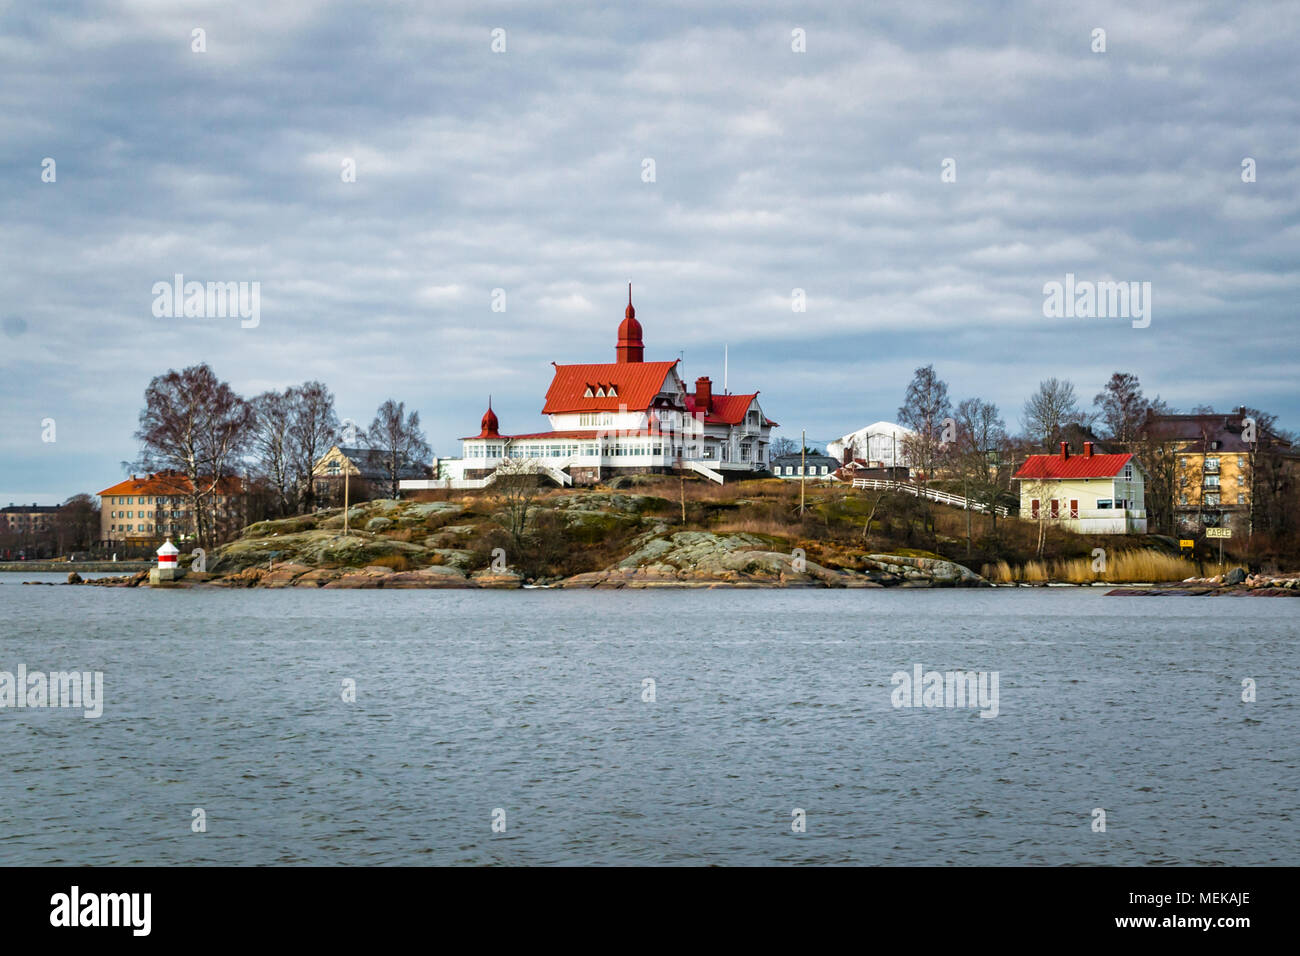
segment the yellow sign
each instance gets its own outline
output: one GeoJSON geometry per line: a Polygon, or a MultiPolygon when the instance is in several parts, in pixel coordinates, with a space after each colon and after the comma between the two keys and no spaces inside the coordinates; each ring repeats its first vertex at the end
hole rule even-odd
{"type": "Polygon", "coordinates": [[[1184,548],[1185,549],[1194,547],[1194,541],[1189,539],[1180,539],[1179,544],[1180,548],[1184,548]]]}
{"type": "Polygon", "coordinates": [[[1230,528],[1206,528],[1205,533],[1207,538],[1232,538],[1232,532],[1230,528]]]}

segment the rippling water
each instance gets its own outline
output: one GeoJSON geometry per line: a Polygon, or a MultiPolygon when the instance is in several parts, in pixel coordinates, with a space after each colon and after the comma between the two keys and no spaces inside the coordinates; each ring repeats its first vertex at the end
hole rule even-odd
{"type": "Polygon", "coordinates": [[[164,591],[16,586],[39,575],[0,575],[0,670],[101,670],[106,710],[97,721],[68,710],[0,709],[0,864],[47,863],[432,863],[1299,864],[1297,743],[1300,727],[1294,662],[1300,602],[1286,599],[1108,598],[1096,590],[509,592],[417,591],[164,591]],[[999,671],[999,717],[983,720],[976,710],[894,709],[890,675],[918,663],[927,669],[999,671]],[[1257,680],[1258,701],[1242,703],[1241,679],[1257,680]],[[204,808],[207,833],[190,832],[193,808],[204,808]],[[807,832],[792,833],[793,809],[806,810],[807,832]],[[357,702],[342,701],[343,679],[356,680],[357,702]],[[1091,830],[1096,807],[1107,811],[1106,833],[1091,830]],[[492,833],[493,809],[505,810],[506,832],[492,833]],[[655,680],[655,702],[642,701],[644,678],[655,680]]]}

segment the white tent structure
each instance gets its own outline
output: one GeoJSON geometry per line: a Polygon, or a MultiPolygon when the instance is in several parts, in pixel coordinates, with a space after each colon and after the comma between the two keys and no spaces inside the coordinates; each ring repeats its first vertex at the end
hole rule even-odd
{"type": "Polygon", "coordinates": [[[905,447],[905,437],[914,434],[911,430],[891,422],[878,421],[829,443],[825,453],[843,462],[846,448],[853,448],[853,457],[875,462],[881,462],[885,467],[910,466],[905,447]]]}

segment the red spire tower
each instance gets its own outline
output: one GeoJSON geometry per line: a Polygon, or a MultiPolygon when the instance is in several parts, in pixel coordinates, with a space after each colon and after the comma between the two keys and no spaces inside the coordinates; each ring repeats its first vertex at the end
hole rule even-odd
{"type": "Polygon", "coordinates": [[[621,363],[643,363],[644,346],[642,338],[642,327],[635,317],[635,310],[632,304],[631,291],[631,283],[629,283],[629,297],[624,320],[619,326],[616,350],[616,362],[621,363]]]}

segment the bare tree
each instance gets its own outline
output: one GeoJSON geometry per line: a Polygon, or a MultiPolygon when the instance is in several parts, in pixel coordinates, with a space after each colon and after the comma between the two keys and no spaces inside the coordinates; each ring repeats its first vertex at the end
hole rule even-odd
{"type": "Polygon", "coordinates": [[[798,454],[799,450],[799,443],[792,438],[784,437],[772,439],[769,448],[769,462],[778,457],[793,454],[798,454]]]}
{"type": "Polygon", "coordinates": [[[1097,414],[1085,411],[1079,406],[1072,383],[1054,377],[1041,382],[1038,391],[1025,403],[1022,423],[1030,437],[1043,451],[1050,452],[1058,441],[1064,426],[1075,422],[1089,427],[1095,420],[1097,414]]]}
{"type": "Polygon", "coordinates": [[[898,410],[899,423],[911,429],[912,433],[902,440],[911,463],[921,469],[927,484],[944,452],[944,419],[949,417],[951,409],[947,384],[938,378],[932,364],[915,370],[914,377],[908,387],[903,404],[898,410]]]}
{"type": "Polygon", "coordinates": [[[367,432],[367,438],[376,458],[380,462],[387,487],[386,491],[389,497],[397,497],[401,473],[414,464],[422,463],[431,456],[431,451],[420,425],[418,412],[405,413],[404,404],[390,399],[381,405],[367,432]]]}
{"type": "Polygon", "coordinates": [[[57,523],[60,551],[89,549],[93,548],[100,535],[100,508],[97,500],[89,494],[81,493],[69,497],[61,507],[57,517],[57,523]]]}
{"type": "Polygon", "coordinates": [[[1099,411],[1099,418],[1106,425],[1109,438],[1126,446],[1136,439],[1138,431],[1150,406],[1143,394],[1138,377],[1132,374],[1116,371],[1093,400],[1099,411]]]}
{"type": "Polygon", "coordinates": [[[1261,409],[1245,408],[1245,416],[1255,421],[1255,441],[1250,443],[1247,483],[1250,490],[1250,532],[1268,531],[1280,536],[1289,533],[1294,526],[1295,518],[1288,506],[1295,486],[1295,464],[1290,454],[1294,437],[1278,428],[1277,416],[1261,409]]]}
{"type": "Polygon", "coordinates": [[[250,401],[254,423],[252,433],[251,446],[256,472],[269,489],[274,499],[273,507],[277,515],[283,516],[295,513],[299,496],[298,477],[294,453],[293,427],[294,419],[293,412],[297,398],[295,389],[289,388],[282,392],[266,391],[250,401]]]}
{"type": "Polygon", "coordinates": [[[1176,441],[1177,432],[1162,416],[1175,414],[1175,410],[1157,396],[1148,403],[1142,422],[1136,430],[1132,446],[1132,452],[1146,471],[1144,500],[1148,516],[1148,527],[1154,533],[1176,533],[1174,518],[1180,480],[1179,467],[1176,451],[1181,442],[1176,441]]]}
{"type": "Polygon", "coordinates": [[[205,363],[154,377],[145,391],[145,408],[141,411],[136,436],[142,445],[139,466],[146,470],[171,470],[184,477],[173,493],[189,499],[197,540],[201,546],[213,545],[219,518],[215,508],[215,497],[230,491],[237,467],[249,441],[254,416],[249,405],[205,363]]]}
{"type": "Polygon", "coordinates": [[[1049,524],[1060,522],[1062,509],[1060,501],[1056,506],[1055,513],[1049,505],[1048,495],[1058,493],[1056,483],[1040,476],[1027,478],[1022,480],[1023,491],[1031,500],[1029,519],[1035,521],[1037,528],[1037,540],[1036,555],[1041,559],[1044,552],[1049,524]],[[1037,502],[1037,508],[1035,512],[1033,502],[1037,502]]]}
{"type": "MultiPolygon", "coordinates": [[[[956,451],[958,464],[964,480],[966,498],[983,504],[992,521],[992,531],[996,534],[996,511],[1001,493],[1001,455],[1007,443],[1005,424],[996,405],[977,398],[969,398],[959,403],[954,414],[957,431],[956,451]]],[[[970,509],[968,505],[967,516],[968,550],[970,545],[970,509]]]]}
{"type": "Polygon", "coordinates": [[[522,551],[530,512],[534,500],[542,489],[536,461],[526,459],[507,459],[502,461],[496,470],[490,488],[503,504],[507,530],[510,534],[516,548],[522,551]]]}
{"type": "Polygon", "coordinates": [[[314,467],[336,441],[340,425],[334,408],[334,396],[322,382],[312,380],[292,390],[290,440],[290,455],[294,476],[303,488],[301,506],[304,511],[311,512],[316,503],[314,467]]]}

